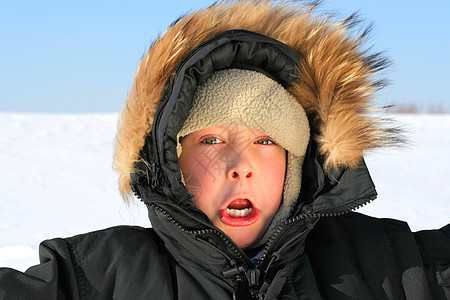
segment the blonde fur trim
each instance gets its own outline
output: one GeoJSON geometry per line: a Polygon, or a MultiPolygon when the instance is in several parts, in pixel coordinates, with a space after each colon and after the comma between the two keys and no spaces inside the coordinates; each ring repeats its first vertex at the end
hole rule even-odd
{"type": "Polygon", "coordinates": [[[301,80],[293,84],[289,91],[303,107],[310,118],[311,125],[319,131],[316,138],[327,169],[340,165],[354,167],[359,163],[365,150],[388,145],[394,142],[390,130],[383,128],[382,120],[370,118],[372,93],[379,88],[379,82],[373,77],[384,63],[379,56],[369,56],[361,48],[364,36],[354,37],[348,32],[352,19],[341,22],[335,22],[325,17],[313,16],[313,6],[305,6],[294,2],[254,1],[231,1],[217,3],[205,9],[194,12],[180,19],[152,44],[137,70],[131,90],[121,114],[118,129],[114,159],[114,168],[120,174],[119,187],[123,197],[131,196],[130,174],[134,172],[134,163],[140,159],[139,153],[144,144],[146,136],[151,130],[154,115],[168,79],[174,75],[176,67],[184,56],[201,43],[222,32],[232,29],[244,29],[265,35],[285,43],[296,51],[301,58],[298,68],[298,76],[301,80]]]}

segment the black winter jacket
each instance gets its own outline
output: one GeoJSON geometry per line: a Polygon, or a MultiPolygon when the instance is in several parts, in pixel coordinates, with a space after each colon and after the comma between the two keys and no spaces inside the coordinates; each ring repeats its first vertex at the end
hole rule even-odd
{"type": "Polygon", "coordinates": [[[121,175],[120,184],[123,193],[134,192],[147,206],[152,228],[116,227],[69,238],[44,241],[40,248],[40,265],[32,267],[23,273],[7,268],[0,269],[0,299],[450,299],[450,225],[438,230],[412,233],[404,222],[372,218],[351,211],[375,199],[376,192],[362,157],[362,150],[379,146],[388,141],[389,131],[377,126],[377,121],[366,116],[368,96],[380,83],[371,81],[373,74],[383,66],[383,59],[359,50],[358,39],[352,42],[341,25],[314,19],[304,10],[281,5],[272,5],[270,1],[238,1],[230,4],[219,4],[181,19],[155,42],[139,67],[133,87],[122,114],[116,147],[116,166],[121,175]],[[189,112],[195,87],[218,69],[243,68],[264,72],[288,88],[307,111],[311,127],[311,139],[303,167],[302,188],[293,215],[278,227],[262,248],[260,256],[254,261],[220,230],[214,227],[206,215],[194,207],[192,198],[182,183],[176,150],[176,136],[189,112]],[[337,146],[329,148],[328,141],[337,146]]]}
{"type": "MultiPolygon", "coordinates": [[[[0,269],[0,299],[234,299],[252,299],[245,291],[253,289],[265,299],[450,299],[449,258],[450,225],[440,230],[411,233],[405,223],[393,220],[372,218],[356,213],[350,213],[342,216],[322,218],[309,233],[305,241],[304,236],[294,224],[291,230],[299,235],[287,248],[278,247],[267,257],[271,264],[263,263],[267,273],[258,274],[257,269],[237,260],[233,268],[227,256],[194,235],[187,235],[190,239],[186,244],[175,241],[170,245],[166,245],[153,229],[120,226],[64,239],[54,239],[43,242],[40,247],[41,264],[30,268],[24,273],[10,269],[0,269]],[[255,285],[249,289],[250,281],[255,285]]],[[[175,225],[167,220],[168,226],[175,225]]]]}

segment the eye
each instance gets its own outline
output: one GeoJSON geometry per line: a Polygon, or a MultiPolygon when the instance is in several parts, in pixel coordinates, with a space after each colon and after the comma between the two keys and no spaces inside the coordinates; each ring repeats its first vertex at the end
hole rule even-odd
{"type": "Polygon", "coordinates": [[[257,144],[265,145],[269,145],[273,144],[276,145],[274,141],[269,138],[265,137],[266,138],[261,138],[255,141],[254,143],[257,144]]]}
{"type": "Polygon", "coordinates": [[[211,137],[207,137],[202,140],[201,139],[201,143],[206,144],[218,144],[223,143],[223,141],[216,137],[212,136],[211,137]]]}

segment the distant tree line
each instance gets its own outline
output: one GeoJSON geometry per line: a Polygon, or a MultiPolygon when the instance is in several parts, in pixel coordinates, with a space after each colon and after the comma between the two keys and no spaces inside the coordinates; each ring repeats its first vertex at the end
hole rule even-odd
{"type": "Polygon", "coordinates": [[[409,114],[421,113],[438,114],[443,114],[447,112],[445,110],[441,104],[434,105],[432,104],[429,105],[427,110],[425,111],[422,110],[417,107],[417,105],[413,104],[403,104],[401,105],[395,105],[388,107],[387,111],[390,113],[409,114]]]}

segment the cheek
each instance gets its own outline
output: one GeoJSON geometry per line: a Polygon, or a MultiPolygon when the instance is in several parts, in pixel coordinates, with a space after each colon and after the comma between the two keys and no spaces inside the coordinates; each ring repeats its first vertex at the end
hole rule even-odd
{"type": "Polygon", "coordinates": [[[286,159],[284,149],[282,152],[277,154],[269,159],[265,159],[265,163],[261,165],[265,167],[260,171],[264,173],[263,182],[259,183],[262,188],[263,186],[268,201],[266,203],[266,208],[269,215],[273,216],[278,209],[282,199],[284,184],[285,180],[286,166],[286,159]]]}
{"type": "Polygon", "coordinates": [[[180,166],[182,170],[186,186],[188,192],[194,196],[193,199],[196,208],[204,212],[208,216],[211,221],[215,221],[217,208],[215,206],[213,201],[219,193],[217,189],[217,183],[205,167],[205,166],[201,164],[198,157],[192,155],[191,159],[183,159],[180,156],[180,166]]]}
{"type": "Polygon", "coordinates": [[[266,156],[262,155],[260,158],[259,164],[261,167],[265,177],[267,181],[272,182],[278,187],[284,185],[285,176],[286,170],[286,154],[283,148],[273,152],[266,156]]]}
{"type": "Polygon", "coordinates": [[[194,201],[197,207],[201,209],[202,205],[203,199],[207,195],[214,192],[214,189],[217,178],[214,167],[215,165],[213,161],[209,160],[205,154],[198,150],[196,151],[183,151],[179,160],[181,169],[187,189],[194,197],[194,201]]]}
{"type": "Polygon", "coordinates": [[[278,161],[280,162],[266,164],[265,169],[265,176],[268,181],[273,182],[276,186],[283,185],[285,178],[286,168],[285,161],[278,161]]]}
{"type": "Polygon", "coordinates": [[[275,168],[271,168],[266,174],[266,184],[268,192],[271,198],[275,199],[278,201],[273,201],[274,205],[273,206],[277,209],[281,201],[282,197],[285,178],[285,168],[280,168],[276,166],[273,167],[275,168]]]}

